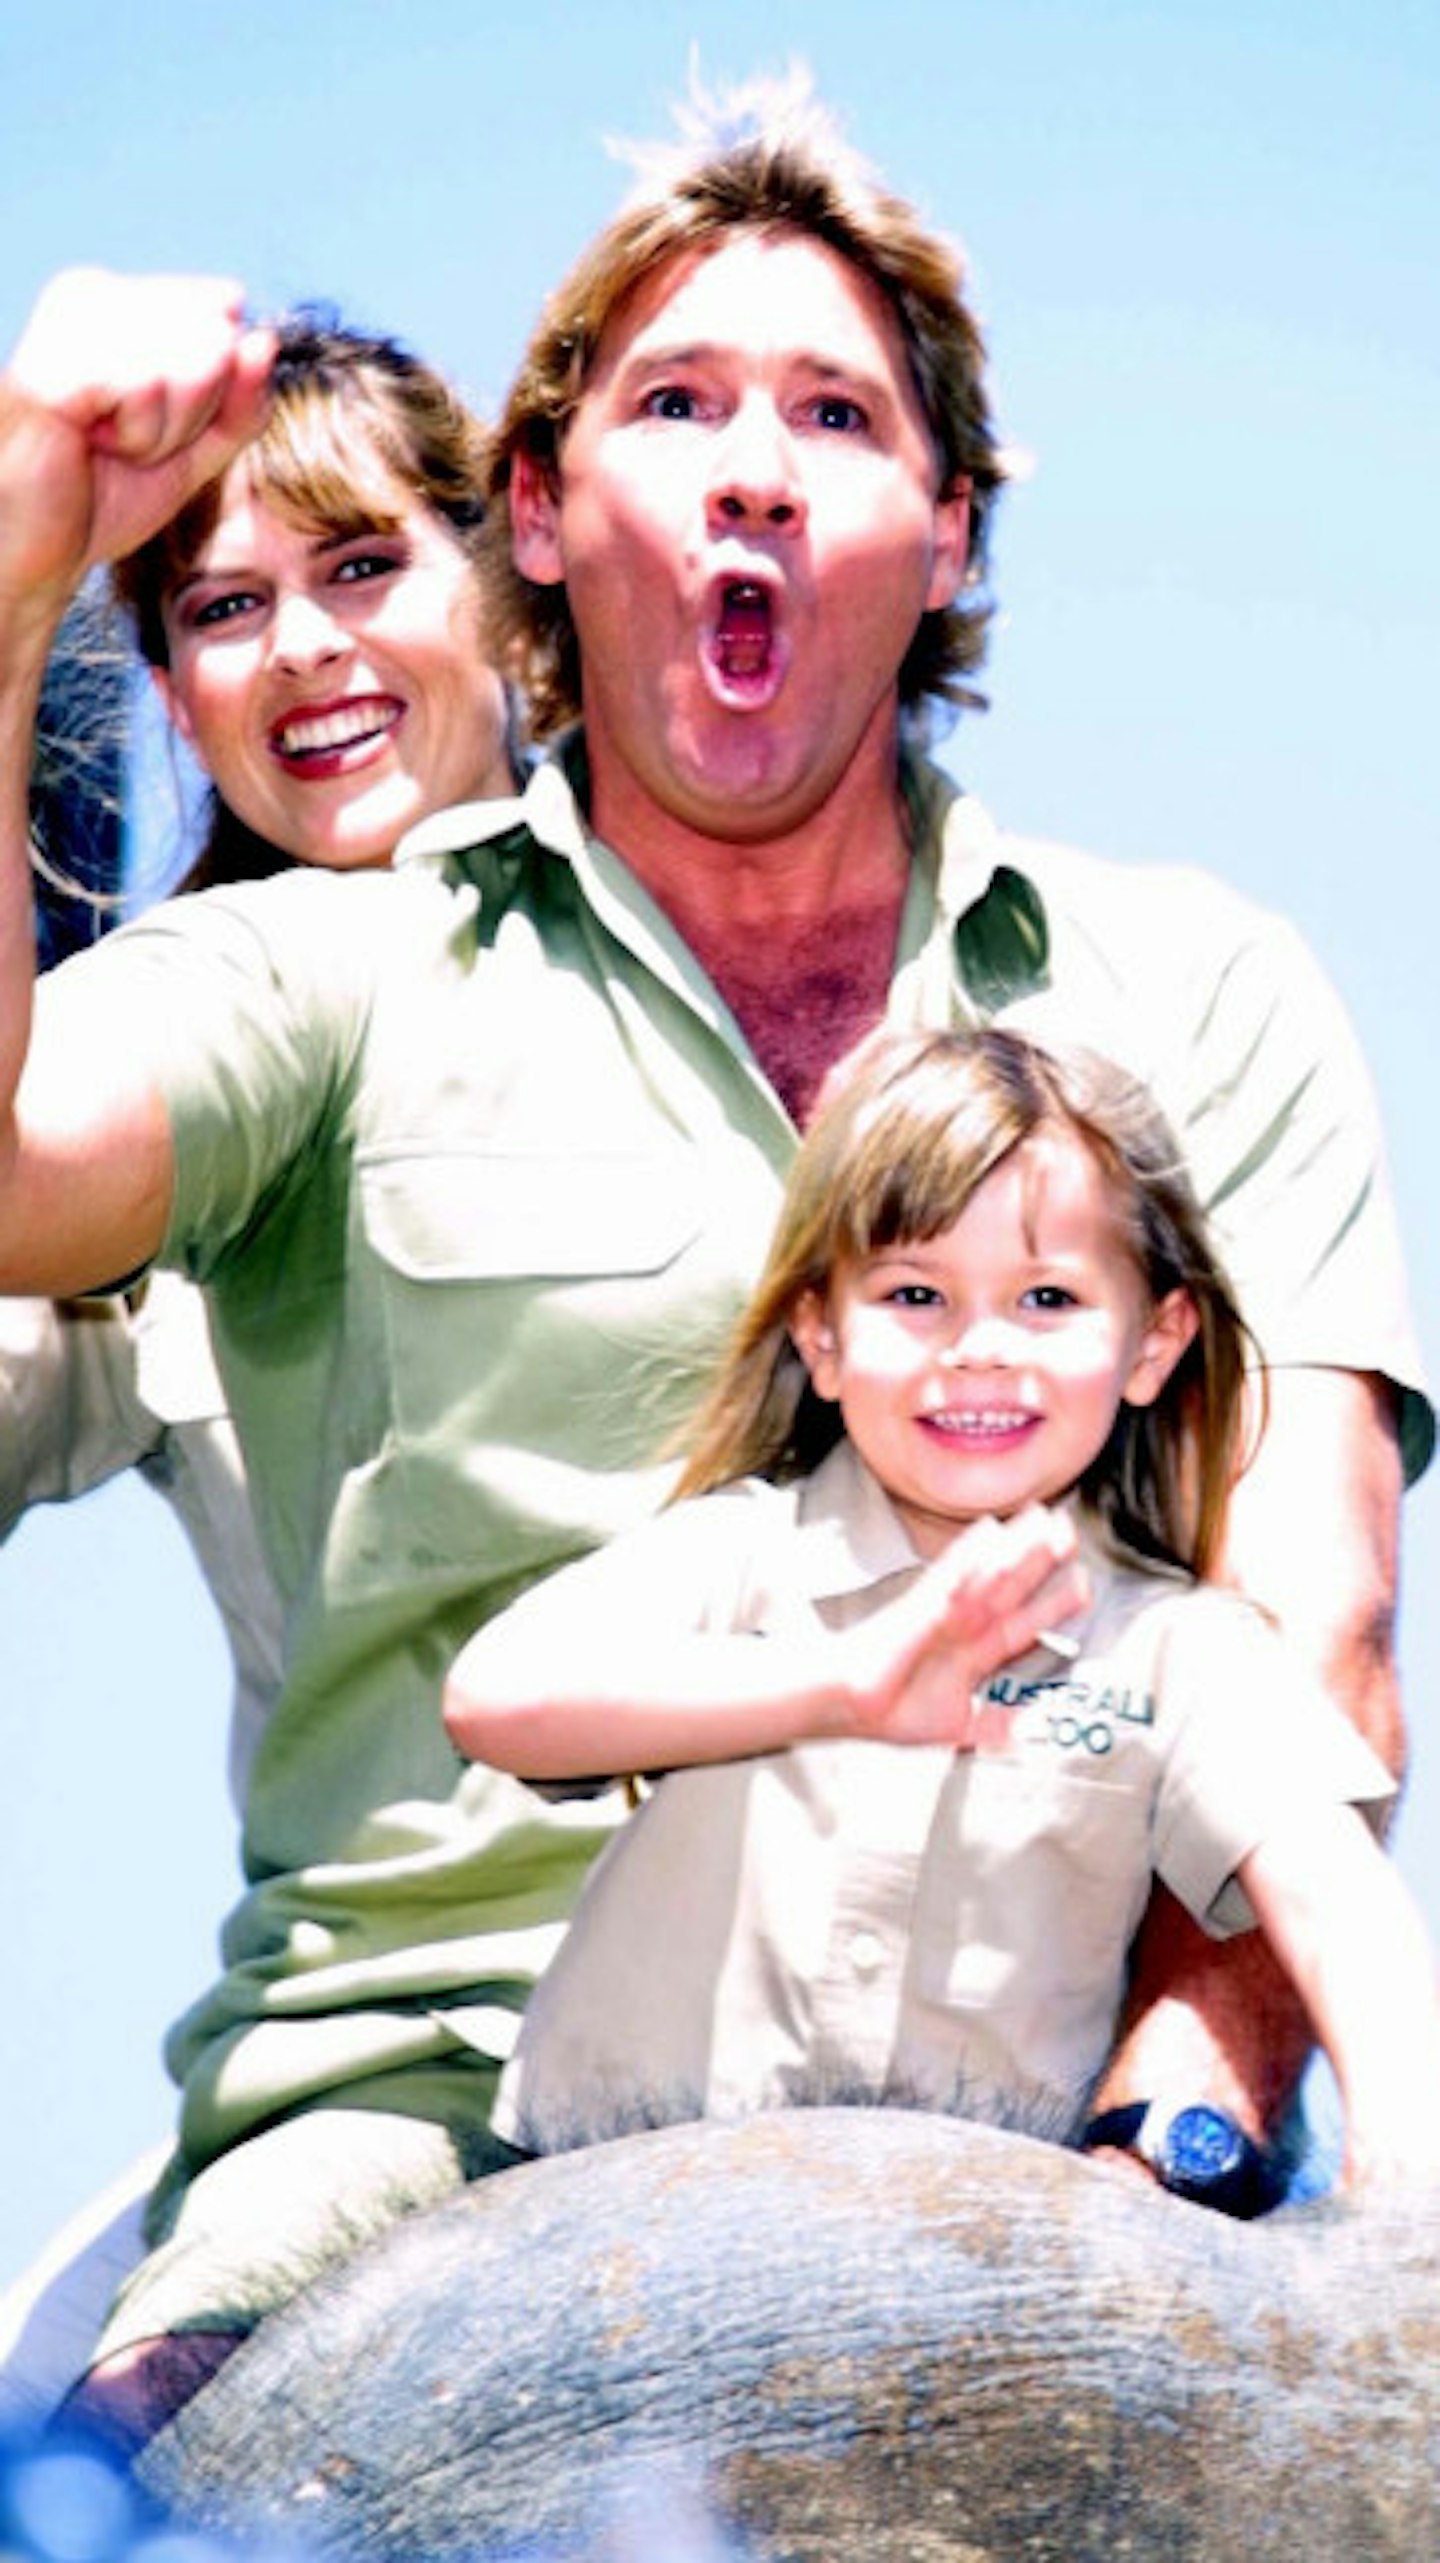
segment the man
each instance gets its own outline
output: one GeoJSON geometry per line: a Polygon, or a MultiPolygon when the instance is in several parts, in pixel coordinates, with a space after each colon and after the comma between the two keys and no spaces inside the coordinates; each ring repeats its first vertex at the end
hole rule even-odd
{"type": "MultiPolygon", "coordinates": [[[[1336,1005],[1291,936],[1208,882],[1121,872],[1054,848],[1009,845],[901,741],[926,694],[952,695],[979,653],[983,509],[999,478],[975,336],[949,252],[851,164],[822,124],[763,107],[757,138],[699,143],[608,228],[542,322],[501,431],[493,524],[544,727],[585,719],[517,804],[475,805],[421,827],[395,874],[347,883],[292,879],[176,904],[45,982],[24,1092],[0,1150],[0,1281],[12,1289],[82,1288],[163,1257],[207,1281],[221,1366],[290,1630],[290,1663],[247,1805],[248,1895],[226,1931],[227,1973],[174,2035],[182,2140],[148,2262],[109,2325],[87,2408],[141,2435],[314,2267],[487,2160],[488,2104],[518,2009],[610,1817],[541,1803],[482,1768],[456,1775],[438,1723],[440,1681],[463,1636],[529,1581],[655,1506],[667,1480],[654,1457],[759,1261],[794,1138],[827,1069],[871,1023],[997,1014],[1123,1049],[1183,1126],[1277,1380],[1264,1454],[1236,1516],[1233,1565],[1300,1624],[1280,1563],[1296,1526],[1320,1521],[1335,1628],[1316,1629],[1373,1735],[1399,1742],[1385,1658],[1402,1410],[1418,1465],[1426,1433],[1368,1091],[1336,1005]]],[[[254,351],[209,352],[212,313],[176,390],[101,407],[91,455],[203,476],[254,420],[254,351]]],[[[138,499],[111,470],[91,512],[49,490],[9,520],[29,560],[63,513],[67,558],[137,538],[138,499]]],[[[1069,1558],[1032,1543],[1013,1557],[995,1663],[1078,1600],[1069,1558]]],[[[39,610],[9,594],[0,551],[12,744],[39,610]]],[[[11,448],[33,451],[46,368],[29,366],[11,448]]],[[[1164,2070],[1186,2098],[1214,2088],[1208,2044],[1164,2070]]],[[[1233,2104],[1256,2127],[1266,2092],[1235,2079],[1233,2104]]]]}
{"type": "MultiPolygon", "coordinates": [[[[622,855],[706,970],[772,1085],[802,1120],[825,1068],[882,1012],[990,1012],[1113,1050],[1149,1077],[1186,1141],[1267,1363],[1264,1440],[1231,1501],[1226,1571],[1275,1610],[1397,1773],[1404,1746],[1391,1643],[1399,1488],[1428,1458],[1430,1433],[1400,1291],[1371,1106],[1350,1035],[1293,936],[1198,877],[1115,871],[1060,849],[1012,844],[901,749],[908,714],[976,663],[984,610],[961,601],[981,580],[989,505],[1000,479],[976,334],[953,259],[843,151],[797,96],[749,144],[664,174],[582,259],[533,341],[501,426],[494,539],[514,542],[508,618],[550,729],[583,715],[585,819],[622,855]]],[[[1138,1953],[1132,2030],[1107,2079],[1097,2137],[1133,2143],[1149,2100],[1220,2102],[1251,2138],[1275,2127],[1309,2040],[1253,1940],[1216,1949],[1171,1907],[1154,1913],[1138,1953]]],[[[1211,2196],[1251,2195],[1261,2170],[1230,2130],[1211,2196]]],[[[1141,2137],[1153,2154],[1164,2106],[1141,2137]]]]}

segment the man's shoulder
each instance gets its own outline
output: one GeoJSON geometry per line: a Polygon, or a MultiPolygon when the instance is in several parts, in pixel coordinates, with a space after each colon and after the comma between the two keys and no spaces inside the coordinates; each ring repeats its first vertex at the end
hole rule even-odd
{"type": "Polygon", "coordinates": [[[385,867],[351,872],[300,866],[261,882],[220,888],[168,904],[157,921],[172,923],[193,943],[252,957],[257,966],[273,972],[279,982],[321,990],[327,985],[352,987],[414,967],[426,949],[441,954],[454,930],[456,898],[464,887],[437,867],[417,865],[398,872],[385,867]]]}
{"type": "Polygon", "coordinates": [[[1179,916],[1218,937],[1267,937],[1290,932],[1286,921],[1216,873],[1196,865],[1118,857],[1056,839],[1000,828],[995,839],[999,859],[1031,880],[1052,910],[1083,920],[1099,915],[1139,933],[1163,917],[1168,929],[1179,916]]]}
{"type": "Polygon", "coordinates": [[[1294,937],[1290,923],[1217,873],[1198,865],[1117,856],[997,821],[980,798],[962,787],[931,761],[921,759],[912,770],[912,797],[946,864],[959,860],[991,873],[999,865],[1021,874],[1036,887],[1051,912],[1084,923],[1094,918],[1141,935],[1162,917],[1168,926],[1179,916],[1214,937],[1294,937]]]}

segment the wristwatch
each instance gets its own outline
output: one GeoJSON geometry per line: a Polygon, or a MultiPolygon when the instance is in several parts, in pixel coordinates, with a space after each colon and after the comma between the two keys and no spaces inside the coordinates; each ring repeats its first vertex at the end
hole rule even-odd
{"type": "Polygon", "coordinates": [[[1081,2141],[1086,2151],[1106,2146],[1131,2151],[1153,2169],[1160,2184],[1176,2196],[1239,2219],[1254,2219],[1279,2204],[1284,2188],[1277,2166],[1228,2111],[1208,2104],[1192,2104],[1173,2112],[1164,2104],[1141,2101],[1104,2111],[1088,2123],[1081,2141]]]}

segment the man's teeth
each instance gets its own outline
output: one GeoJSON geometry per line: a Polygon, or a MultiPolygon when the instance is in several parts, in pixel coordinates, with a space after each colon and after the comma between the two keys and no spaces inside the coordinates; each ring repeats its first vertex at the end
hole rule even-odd
{"type": "Polygon", "coordinates": [[[772,619],[769,595],[758,582],[737,581],[726,587],[716,638],[716,654],[729,674],[737,678],[762,672],[771,647],[772,619]]]}
{"type": "Polygon", "coordinates": [[[276,740],[281,753],[291,757],[334,750],[389,728],[396,715],[387,706],[371,703],[344,707],[320,715],[292,716],[281,729],[276,740]]]}

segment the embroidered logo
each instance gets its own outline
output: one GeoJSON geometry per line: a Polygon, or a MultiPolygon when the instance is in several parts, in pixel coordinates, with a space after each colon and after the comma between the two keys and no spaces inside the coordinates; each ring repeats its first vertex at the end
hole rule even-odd
{"type": "Polygon", "coordinates": [[[1067,1752],[1082,1751],[1097,1758],[1113,1751],[1118,1728],[1126,1726],[1153,1727],[1156,1721],[1156,1698],[1147,1691],[1097,1685],[1064,1677],[1028,1683],[1004,1673],[994,1676],[980,1696],[987,1703],[1013,1711],[1035,1708],[1045,1719],[1042,1733],[1037,1722],[1027,1722],[1030,1740],[1067,1752]]]}

